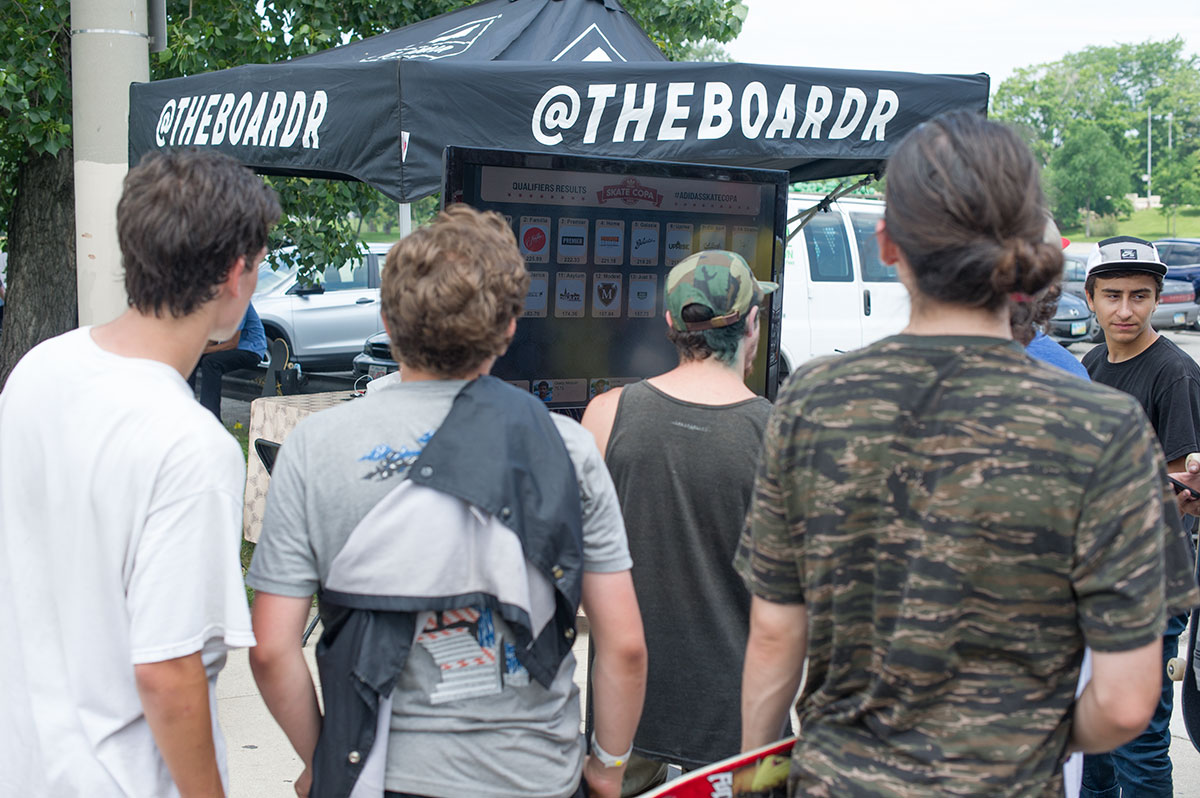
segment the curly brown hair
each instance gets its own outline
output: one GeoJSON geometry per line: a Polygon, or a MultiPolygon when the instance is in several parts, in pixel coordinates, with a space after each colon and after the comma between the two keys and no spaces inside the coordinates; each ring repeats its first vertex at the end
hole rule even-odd
{"type": "Polygon", "coordinates": [[[509,344],[508,326],[522,311],[530,280],[510,226],[501,215],[455,204],[440,213],[434,222],[398,242],[388,253],[382,275],[382,313],[391,335],[393,356],[400,362],[449,379],[467,375],[489,358],[502,354],[509,344]]]}

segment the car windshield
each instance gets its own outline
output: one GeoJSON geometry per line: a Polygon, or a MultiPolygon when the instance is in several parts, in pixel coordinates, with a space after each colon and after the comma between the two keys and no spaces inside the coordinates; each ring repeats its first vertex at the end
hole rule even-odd
{"type": "Polygon", "coordinates": [[[258,282],[254,294],[263,294],[271,291],[290,278],[294,273],[294,267],[281,267],[277,272],[268,261],[264,261],[259,267],[258,274],[258,282]]]}

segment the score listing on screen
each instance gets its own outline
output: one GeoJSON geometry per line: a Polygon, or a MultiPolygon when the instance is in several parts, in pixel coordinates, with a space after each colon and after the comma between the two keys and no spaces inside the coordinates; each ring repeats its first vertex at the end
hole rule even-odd
{"type": "Polygon", "coordinates": [[[618,272],[609,273],[597,272],[593,277],[592,318],[612,318],[620,316],[621,302],[622,274],[618,272]]]}
{"type": "Polygon", "coordinates": [[[597,220],[596,225],[595,265],[623,265],[625,222],[621,220],[597,220]]]}
{"type": "Polygon", "coordinates": [[[631,233],[630,265],[643,267],[652,266],[657,266],[659,262],[660,224],[656,222],[640,221],[633,221],[631,233]]]}
{"type": "Polygon", "coordinates": [[[725,241],[726,235],[726,227],[723,225],[710,225],[706,224],[700,226],[700,240],[698,248],[700,251],[711,250],[722,250],[726,249],[725,241]]]}
{"type": "Polygon", "coordinates": [[[586,272],[560,272],[556,275],[555,286],[555,317],[562,318],[582,318],[584,314],[584,297],[586,289],[586,272]]]}
{"type": "Polygon", "coordinates": [[[752,267],[755,263],[757,250],[758,228],[746,226],[735,226],[732,231],[731,250],[741,255],[752,267]]]}
{"type": "Polygon", "coordinates": [[[569,218],[559,218],[556,257],[559,264],[585,264],[587,260],[589,222],[585,219],[569,218]]]}
{"type": "Polygon", "coordinates": [[[648,318],[656,316],[658,275],[653,273],[634,273],[629,276],[628,301],[628,316],[632,318],[648,318]]]}
{"type": "Polygon", "coordinates": [[[693,249],[693,232],[694,228],[693,224],[677,223],[668,223],[666,234],[666,264],[668,268],[673,267],[692,253],[693,249]]]}
{"type": "Polygon", "coordinates": [[[549,273],[544,271],[531,271],[529,288],[526,297],[522,317],[547,317],[549,286],[549,273]]]}
{"type": "Polygon", "coordinates": [[[521,253],[527,263],[549,263],[550,221],[549,217],[535,216],[521,216],[518,242],[521,253]]]}

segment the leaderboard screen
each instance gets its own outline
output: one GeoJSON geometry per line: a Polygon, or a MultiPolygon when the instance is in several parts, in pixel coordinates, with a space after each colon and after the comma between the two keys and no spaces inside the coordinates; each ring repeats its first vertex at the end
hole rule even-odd
{"type": "MultiPolygon", "coordinates": [[[[502,214],[511,226],[532,278],[523,314],[508,352],[498,360],[491,373],[537,395],[554,410],[579,411],[595,394],[669,370],[677,364],[676,350],[666,337],[664,289],[668,271],[686,256],[704,249],[727,249],[743,255],[758,278],[782,284],[787,172],[620,159],[565,156],[470,148],[448,147],[445,152],[444,202],[460,202],[502,214]]],[[[780,290],[767,299],[755,368],[747,383],[755,392],[774,400],[782,305],[780,290]]]]}

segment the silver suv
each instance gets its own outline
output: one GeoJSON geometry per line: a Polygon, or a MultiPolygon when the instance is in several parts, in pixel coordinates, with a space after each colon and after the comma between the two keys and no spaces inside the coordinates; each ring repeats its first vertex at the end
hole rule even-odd
{"type": "MultiPolygon", "coordinates": [[[[392,244],[367,244],[368,252],[366,257],[326,268],[311,287],[299,284],[296,266],[273,269],[267,260],[260,266],[258,284],[252,302],[262,321],[268,340],[282,338],[288,346],[291,361],[300,364],[304,371],[348,371],[354,356],[362,351],[364,339],[383,330],[380,312],[380,269],[392,244]]],[[[276,260],[288,262],[288,250],[276,254],[276,260]]]]}

